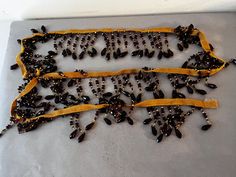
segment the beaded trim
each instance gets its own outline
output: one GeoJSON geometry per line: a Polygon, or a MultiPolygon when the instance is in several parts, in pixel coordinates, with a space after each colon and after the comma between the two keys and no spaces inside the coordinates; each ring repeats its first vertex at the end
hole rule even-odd
{"type": "Polygon", "coordinates": [[[229,63],[236,63],[235,58],[228,63],[215,55],[213,51],[215,49],[208,42],[203,32],[200,31],[191,24],[187,27],[169,28],[171,27],[142,29],[113,29],[79,30],[68,30],[64,31],[48,32],[44,26],[41,27],[41,31],[34,29],[30,29],[34,34],[31,36],[18,41],[21,46],[21,50],[16,58],[17,64],[11,66],[11,69],[15,69],[20,66],[25,83],[18,88],[20,95],[12,102],[11,113],[12,115],[10,124],[0,133],[0,137],[8,129],[17,124],[20,133],[27,132],[35,129],[40,125],[46,122],[51,121],[55,118],[67,115],[71,116],[70,125],[73,130],[69,138],[78,138],[78,142],[83,141],[87,132],[94,126],[96,121],[100,115],[104,114],[104,120],[106,124],[110,125],[114,122],[119,123],[126,121],[132,126],[135,121],[130,117],[136,107],[146,108],[149,117],[144,120],[142,124],[149,124],[153,135],[157,137],[157,142],[161,142],[164,136],[169,136],[173,130],[178,138],[182,138],[182,134],[179,129],[185,121],[186,118],[198,109],[207,123],[200,128],[205,131],[209,129],[212,124],[203,108],[217,108],[218,103],[215,99],[207,100],[200,100],[188,98],[181,91],[184,87],[189,95],[196,93],[202,95],[207,94],[206,90],[200,88],[202,82],[205,81],[203,85],[209,89],[214,89],[218,87],[215,84],[207,82],[209,77],[227,67],[229,63]],[[168,35],[173,35],[177,37],[179,41],[177,47],[179,51],[185,50],[191,45],[196,45],[202,48],[202,51],[193,55],[183,63],[182,68],[151,68],[145,67],[141,69],[137,68],[125,69],[117,71],[88,72],[81,70],[77,70],[73,72],[59,72],[54,57],[58,55],[62,55],[62,57],[70,57],[74,60],[82,60],[85,56],[94,57],[99,54],[95,46],[96,40],[100,37],[104,38],[105,45],[100,54],[103,57],[108,61],[124,58],[130,54],[134,57],[145,58],[150,58],[157,57],[157,59],[170,58],[174,55],[173,51],[169,48],[168,35]],[[94,119],[83,128],[80,123],[80,111],[96,110],[94,119]],[[159,75],[166,75],[172,87],[171,98],[166,98],[166,93],[161,89],[159,75]],[[44,44],[51,40],[55,41],[53,43],[54,51],[50,50],[47,55],[37,54],[37,43],[44,44]],[[88,79],[88,86],[95,99],[93,99],[84,93],[83,83],[81,83],[88,79]],[[39,93],[42,88],[50,88],[51,94],[44,96],[39,93]],[[106,82],[110,82],[114,87],[112,91],[106,91],[106,82]],[[144,99],[145,95],[151,93],[154,99],[144,99]],[[68,90],[74,88],[75,92],[73,93],[68,90]],[[78,54],[78,46],[81,50],[78,54]],[[97,99],[96,103],[91,103],[97,99]],[[134,88],[138,88],[137,92],[134,88]]]}

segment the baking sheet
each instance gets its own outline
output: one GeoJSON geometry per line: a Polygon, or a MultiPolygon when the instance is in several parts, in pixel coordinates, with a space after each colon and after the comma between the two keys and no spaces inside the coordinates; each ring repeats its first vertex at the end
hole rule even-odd
{"type": "MultiPolygon", "coordinates": [[[[68,136],[71,131],[68,119],[62,118],[56,120],[41,127],[35,131],[19,135],[15,128],[10,130],[0,140],[0,177],[72,177],[76,176],[87,177],[95,176],[100,177],[157,177],[173,177],[177,176],[188,177],[235,177],[236,152],[236,121],[235,114],[236,86],[235,82],[236,70],[235,66],[231,66],[211,78],[211,81],[218,85],[218,89],[207,94],[207,98],[215,98],[219,100],[221,106],[216,110],[206,110],[213,121],[213,127],[207,132],[201,132],[200,127],[204,122],[199,113],[194,113],[181,128],[184,135],[180,141],[173,135],[158,145],[150,134],[150,130],[142,125],[143,117],[147,116],[143,110],[137,110],[133,116],[137,119],[135,124],[132,128],[127,123],[115,124],[110,128],[100,119],[95,127],[88,135],[86,141],[80,144],[75,141],[71,141],[68,136]]],[[[188,25],[192,22],[198,28],[205,32],[209,40],[214,45],[217,56],[228,59],[236,55],[235,49],[236,35],[236,13],[203,13],[201,14],[163,15],[143,16],[119,17],[90,18],[47,20],[18,21],[12,23],[9,41],[3,69],[0,76],[1,85],[0,90],[0,127],[4,127],[9,119],[10,104],[17,94],[17,86],[22,82],[20,70],[11,72],[8,67],[15,62],[15,56],[20,49],[15,40],[29,35],[29,29],[39,27],[43,24],[49,27],[49,31],[73,28],[83,29],[88,28],[119,27],[137,27],[142,28],[146,27],[188,25]]],[[[106,68],[106,64],[98,63],[92,66],[88,63],[81,66],[87,69],[106,68]]],[[[108,68],[115,69],[122,68],[126,63],[113,64],[108,68]]],[[[85,119],[93,116],[93,112],[83,114],[85,119]]],[[[135,62],[135,66],[143,65],[142,61],[135,62]]]]}

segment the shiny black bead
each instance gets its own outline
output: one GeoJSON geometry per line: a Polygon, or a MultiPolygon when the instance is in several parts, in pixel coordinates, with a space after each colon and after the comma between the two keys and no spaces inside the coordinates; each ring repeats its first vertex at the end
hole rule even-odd
{"type": "Polygon", "coordinates": [[[161,142],[163,138],[163,134],[161,133],[157,138],[157,143],[160,143],[161,142]]]}
{"type": "Polygon", "coordinates": [[[83,51],[79,54],[79,58],[80,60],[84,58],[85,52],[86,51],[83,51]]]}
{"type": "Polygon", "coordinates": [[[159,97],[160,98],[164,98],[165,96],[163,91],[161,90],[158,91],[159,97]]]}
{"type": "Polygon", "coordinates": [[[143,57],[143,50],[139,50],[138,56],[141,58],[143,57]]]}
{"type": "Polygon", "coordinates": [[[193,90],[192,87],[187,85],[186,87],[189,94],[193,94],[193,90]]]}
{"type": "Polygon", "coordinates": [[[179,83],[175,85],[176,90],[177,89],[180,89],[184,87],[185,87],[186,84],[184,83],[179,83]]]}
{"type": "Polygon", "coordinates": [[[170,58],[171,57],[174,55],[174,54],[172,50],[168,49],[167,52],[170,58]]]}
{"type": "Polygon", "coordinates": [[[84,103],[88,103],[90,101],[90,97],[88,96],[84,96],[86,95],[82,96],[81,97],[84,103]]]}
{"type": "Polygon", "coordinates": [[[143,123],[144,125],[149,124],[152,120],[152,118],[148,118],[144,120],[143,123]]]}
{"type": "Polygon", "coordinates": [[[201,128],[201,130],[206,131],[210,128],[211,128],[212,125],[210,124],[206,124],[207,125],[203,125],[201,128]]]}
{"type": "Polygon", "coordinates": [[[196,92],[202,95],[204,95],[208,93],[204,90],[200,89],[195,89],[196,92]]]}
{"type": "Polygon", "coordinates": [[[153,135],[156,136],[157,136],[157,128],[156,130],[155,126],[151,126],[151,130],[153,135]]]}
{"type": "Polygon", "coordinates": [[[72,53],[72,57],[75,61],[77,58],[77,56],[75,52],[72,53]]]}
{"type": "Polygon", "coordinates": [[[50,100],[55,98],[55,95],[49,95],[45,96],[46,101],[47,100],[50,100]]]}
{"type": "Polygon", "coordinates": [[[131,92],[130,96],[131,100],[133,103],[136,102],[136,98],[133,92],[132,94],[131,92]]]}
{"type": "Polygon", "coordinates": [[[163,53],[164,52],[160,51],[157,57],[158,57],[159,60],[162,59],[163,53]]]}
{"type": "Polygon", "coordinates": [[[53,51],[48,51],[49,56],[50,55],[54,55],[53,56],[57,55],[57,53],[53,51]]]}
{"type": "Polygon", "coordinates": [[[46,27],[43,25],[42,24],[41,29],[43,33],[47,33],[46,27]]]}
{"type": "Polygon", "coordinates": [[[138,96],[136,98],[136,102],[139,103],[141,101],[142,97],[142,93],[138,94],[138,96]]]}
{"type": "Polygon", "coordinates": [[[102,95],[105,97],[111,97],[112,95],[112,93],[111,92],[107,92],[102,95]]]}
{"type": "Polygon", "coordinates": [[[122,92],[125,96],[130,97],[130,93],[124,90],[122,90],[122,92]]]}
{"type": "Polygon", "coordinates": [[[118,56],[116,52],[114,50],[113,54],[113,58],[116,59],[118,58],[118,56]]]}
{"type": "Polygon", "coordinates": [[[31,29],[31,32],[34,33],[38,33],[38,30],[34,29],[31,29]]]}
{"type": "Polygon", "coordinates": [[[120,57],[122,58],[126,56],[128,53],[128,51],[123,51],[125,52],[120,53],[120,57]]]}
{"type": "Polygon", "coordinates": [[[165,136],[167,136],[167,137],[171,135],[172,131],[172,128],[170,126],[166,131],[165,136]]]}
{"type": "Polygon", "coordinates": [[[106,118],[104,118],[104,120],[107,125],[111,125],[112,123],[110,119],[106,118]]]}
{"type": "Polygon", "coordinates": [[[78,141],[79,143],[83,141],[85,137],[85,132],[84,132],[78,137],[78,141]]]}
{"type": "Polygon", "coordinates": [[[180,129],[175,128],[175,133],[177,138],[178,137],[180,140],[182,137],[182,133],[178,130],[180,129]]]}
{"type": "Polygon", "coordinates": [[[18,64],[14,64],[10,66],[10,70],[14,70],[18,68],[20,66],[18,64]]]}
{"type": "Polygon", "coordinates": [[[67,48],[66,51],[66,52],[68,56],[72,55],[72,54],[71,50],[67,48]]]}
{"type": "Polygon", "coordinates": [[[123,117],[119,117],[116,122],[119,123],[124,122],[126,118],[122,116],[123,117]]]}
{"type": "Polygon", "coordinates": [[[107,52],[106,56],[106,60],[108,60],[109,61],[111,57],[109,52],[108,54],[107,52]]]}
{"type": "Polygon", "coordinates": [[[236,64],[236,59],[232,59],[231,61],[235,66],[236,64]]]}
{"type": "Polygon", "coordinates": [[[138,55],[140,50],[136,50],[134,51],[133,51],[131,55],[133,56],[137,56],[138,55]]]}
{"type": "Polygon", "coordinates": [[[133,125],[133,121],[130,117],[126,117],[127,121],[130,125],[133,125]]]}
{"type": "Polygon", "coordinates": [[[75,85],[76,83],[77,82],[73,79],[69,80],[69,82],[67,84],[68,87],[71,87],[75,85]]]}
{"type": "Polygon", "coordinates": [[[101,52],[101,56],[105,56],[107,51],[107,48],[104,48],[101,52]]]}
{"type": "Polygon", "coordinates": [[[212,89],[216,89],[217,87],[215,84],[207,83],[206,86],[212,89]]]}
{"type": "Polygon", "coordinates": [[[17,39],[18,44],[21,44],[21,39],[17,39]]]}
{"type": "Polygon", "coordinates": [[[72,139],[76,137],[78,133],[78,130],[76,129],[73,131],[72,132],[70,135],[70,139],[72,139]]]}
{"type": "Polygon", "coordinates": [[[95,122],[92,122],[85,127],[85,130],[89,130],[94,126],[95,122]]]}
{"type": "Polygon", "coordinates": [[[188,61],[184,62],[184,64],[182,66],[182,68],[187,68],[188,65],[188,61]]]}
{"type": "Polygon", "coordinates": [[[66,57],[67,55],[67,51],[64,49],[62,52],[63,57],[66,57]]]}
{"type": "Polygon", "coordinates": [[[154,92],[153,91],[153,96],[155,99],[159,99],[160,98],[158,93],[154,92]]]}
{"type": "Polygon", "coordinates": [[[179,50],[179,51],[183,51],[183,46],[179,43],[178,42],[177,46],[179,50]]]}

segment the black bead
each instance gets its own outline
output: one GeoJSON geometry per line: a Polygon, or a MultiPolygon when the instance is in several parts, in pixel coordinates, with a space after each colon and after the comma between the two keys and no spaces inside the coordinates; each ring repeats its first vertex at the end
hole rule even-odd
{"type": "Polygon", "coordinates": [[[193,90],[192,87],[187,85],[186,87],[189,94],[193,94],[193,90]]]}
{"type": "Polygon", "coordinates": [[[168,49],[167,52],[170,58],[171,57],[174,55],[174,54],[172,50],[168,49]]]}
{"type": "Polygon", "coordinates": [[[184,83],[179,83],[178,84],[177,83],[175,87],[176,89],[180,89],[184,87],[185,87],[186,84],[184,83]]]}
{"type": "Polygon", "coordinates": [[[73,79],[69,80],[69,82],[67,84],[68,87],[71,87],[75,85],[76,81],[73,79]]]}
{"type": "Polygon", "coordinates": [[[120,57],[122,58],[126,56],[128,53],[128,51],[123,51],[125,52],[120,53],[120,57]]]}
{"type": "Polygon", "coordinates": [[[206,86],[212,89],[216,89],[217,87],[215,84],[207,83],[206,86]]]}
{"type": "Polygon", "coordinates": [[[138,94],[138,96],[136,98],[136,102],[139,103],[141,101],[142,97],[142,93],[138,94]]]}
{"type": "Polygon", "coordinates": [[[157,143],[160,143],[161,142],[163,138],[163,134],[160,134],[157,138],[157,143]]]}
{"type": "Polygon", "coordinates": [[[163,91],[161,90],[158,91],[159,97],[160,98],[164,98],[165,96],[163,91]]]}
{"type": "Polygon", "coordinates": [[[133,125],[133,121],[130,117],[126,117],[127,120],[130,125],[133,125]]]}
{"type": "Polygon", "coordinates": [[[109,61],[111,57],[109,52],[108,54],[107,52],[106,57],[106,59],[109,61]]]}
{"type": "Polygon", "coordinates": [[[144,56],[148,57],[149,53],[148,49],[146,48],[144,51],[144,56]]]}
{"type": "Polygon", "coordinates": [[[183,46],[179,43],[178,42],[177,46],[179,50],[179,51],[183,51],[183,46]]]}
{"type": "Polygon", "coordinates": [[[171,135],[172,131],[172,128],[170,126],[166,131],[165,136],[167,136],[167,137],[171,135]]]}
{"type": "Polygon", "coordinates": [[[131,92],[130,97],[132,102],[136,102],[136,98],[133,92],[132,94],[131,92]]]}
{"type": "Polygon", "coordinates": [[[78,133],[78,130],[76,129],[73,131],[72,132],[70,135],[70,139],[72,139],[76,137],[78,133]]]}
{"type": "Polygon", "coordinates": [[[208,93],[204,90],[200,89],[195,89],[196,92],[202,95],[204,95],[208,93]]]}
{"type": "Polygon", "coordinates": [[[53,56],[57,55],[57,53],[53,51],[48,51],[49,56],[50,55],[54,55],[53,56]]]}
{"type": "Polygon", "coordinates": [[[177,138],[178,137],[180,140],[182,137],[182,133],[178,130],[180,129],[175,128],[175,133],[177,138]]]}
{"type": "Polygon", "coordinates": [[[72,53],[72,57],[75,61],[77,58],[77,56],[75,52],[72,53]]]}
{"type": "Polygon", "coordinates": [[[122,92],[125,96],[130,97],[130,93],[124,90],[122,90],[122,92]]]}
{"type": "Polygon", "coordinates": [[[111,97],[112,95],[112,93],[111,92],[107,92],[102,95],[105,97],[111,97]]]}
{"type": "Polygon", "coordinates": [[[231,61],[235,66],[236,64],[236,59],[232,59],[231,61]]]}
{"type": "Polygon", "coordinates": [[[68,56],[72,55],[72,54],[71,50],[67,48],[66,51],[66,52],[68,56]]]}
{"type": "Polygon", "coordinates": [[[118,56],[116,52],[114,50],[113,54],[113,58],[116,59],[118,58],[118,56]]]}
{"type": "Polygon", "coordinates": [[[88,96],[84,96],[86,95],[82,96],[81,97],[84,103],[88,103],[90,101],[90,97],[88,96]]]}
{"type": "Polygon", "coordinates": [[[152,120],[152,118],[148,118],[144,120],[143,123],[144,125],[149,124],[152,120]]]}
{"type": "Polygon", "coordinates": [[[124,122],[126,118],[122,116],[123,117],[119,117],[116,122],[119,123],[124,122]]]}
{"type": "Polygon", "coordinates": [[[18,68],[20,66],[18,64],[14,64],[10,66],[10,70],[14,70],[18,68]]]}
{"type": "Polygon", "coordinates": [[[105,56],[107,51],[107,48],[104,48],[101,52],[101,56],[105,56]]]}
{"type": "Polygon", "coordinates": [[[44,97],[46,98],[44,99],[49,100],[54,99],[56,97],[53,95],[48,95],[44,97]]]}
{"type": "Polygon", "coordinates": [[[141,58],[143,57],[143,50],[139,50],[138,56],[141,58]]]}
{"type": "Polygon", "coordinates": [[[63,57],[66,57],[67,55],[67,51],[64,49],[62,52],[63,57]]]}
{"type": "Polygon", "coordinates": [[[131,55],[133,56],[137,56],[138,55],[140,50],[136,50],[134,51],[133,51],[131,55]]]}
{"type": "Polygon", "coordinates": [[[187,68],[188,65],[188,61],[184,62],[184,64],[182,66],[182,68],[187,68]]]}
{"type": "Polygon", "coordinates": [[[38,30],[34,29],[31,29],[31,32],[34,33],[38,33],[38,30]]]}
{"type": "Polygon", "coordinates": [[[164,52],[160,51],[157,57],[158,57],[159,60],[162,59],[163,53],[164,52]]]}
{"type": "Polygon", "coordinates": [[[210,124],[206,124],[207,125],[203,125],[201,128],[201,130],[206,131],[210,128],[211,128],[212,125],[210,124]]]}
{"type": "Polygon", "coordinates": [[[85,52],[86,51],[83,51],[79,54],[79,58],[80,60],[84,58],[85,52]]]}
{"type": "Polygon", "coordinates": [[[95,122],[92,122],[85,127],[85,130],[89,130],[94,126],[95,122]]]}
{"type": "Polygon", "coordinates": [[[78,141],[79,143],[83,141],[85,137],[85,132],[84,132],[78,137],[78,141]]]}
{"type": "Polygon", "coordinates": [[[111,125],[112,123],[110,119],[106,118],[104,118],[104,120],[107,125],[111,125]]]}
{"type": "Polygon", "coordinates": [[[151,128],[152,134],[155,136],[157,136],[157,128],[156,130],[155,126],[152,125],[151,128]]]}
{"type": "Polygon", "coordinates": [[[47,33],[46,27],[43,25],[42,24],[41,29],[43,33],[47,33]]]}
{"type": "Polygon", "coordinates": [[[159,99],[160,97],[158,93],[154,92],[153,91],[153,95],[155,99],[159,99]]]}

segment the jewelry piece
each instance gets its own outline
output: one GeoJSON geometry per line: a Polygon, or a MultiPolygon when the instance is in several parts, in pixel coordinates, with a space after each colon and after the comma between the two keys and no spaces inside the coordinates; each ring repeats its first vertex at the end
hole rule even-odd
{"type": "Polygon", "coordinates": [[[212,45],[207,42],[202,32],[197,29],[191,24],[187,27],[168,28],[134,29],[127,30],[123,29],[79,30],[71,30],[60,32],[48,32],[44,25],[41,28],[41,33],[35,29],[31,29],[34,36],[20,40],[16,40],[21,44],[21,51],[17,57],[17,64],[11,65],[11,70],[17,69],[20,66],[25,83],[19,86],[18,90],[20,94],[13,102],[11,110],[12,116],[10,119],[10,123],[0,134],[0,136],[16,124],[20,133],[31,131],[43,124],[61,116],[70,116],[70,125],[73,131],[69,134],[70,139],[77,138],[78,142],[82,142],[86,138],[86,134],[94,127],[96,122],[99,117],[103,117],[104,122],[108,125],[112,125],[113,122],[120,123],[126,121],[132,126],[135,119],[131,116],[135,108],[146,108],[149,117],[143,119],[143,124],[150,125],[150,131],[155,136],[158,143],[163,141],[164,137],[169,137],[173,131],[177,138],[182,138],[181,127],[185,121],[194,111],[199,110],[207,123],[201,126],[202,131],[208,130],[212,125],[204,108],[217,108],[217,100],[200,100],[188,98],[183,92],[185,89],[189,95],[195,94],[206,95],[210,90],[218,88],[215,84],[208,82],[210,76],[218,72],[232,63],[236,65],[236,58],[227,62],[215,56],[212,45]],[[147,67],[130,69],[126,69],[118,71],[87,72],[83,70],[77,70],[73,72],[60,72],[55,57],[59,55],[63,58],[71,58],[79,62],[87,57],[95,57],[100,55],[108,61],[113,60],[124,59],[128,55],[135,57],[149,59],[160,59],[175,57],[168,40],[168,35],[172,35],[178,38],[177,48],[180,51],[186,50],[190,45],[197,45],[201,47],[202,51],[192,55],[181,66],[181,68],[149,68],[147,67]],[[37,52],[37,43],[47,44],[49,40],[53,40],[53,46],[54,50],[49,50],[47,56],[37,52]],[[91,122],[85,125],[80,122],[81,112],[91,110],[96,110],[95,115],[91,122]],[[161,79],[163,74],[167,75],[172,89],[168,95],[168,91],[161,88],[161,79]],[[96,41],[100,38],[104,40],[105,45],[101,51],[95,48],[96,41]],[[42,95],[40,90],[48,87],[51,93],[47,95],[42,95]],[[113,84],[113,90],[107,90],[107,84],[113,84]],[[152,95],[152,99],[147,99],[148,95],[152,95]],[[89,91],[93,96],[87,95],[89,91]],[[171,98],[166,97],[171,94],[171,98]]]}

